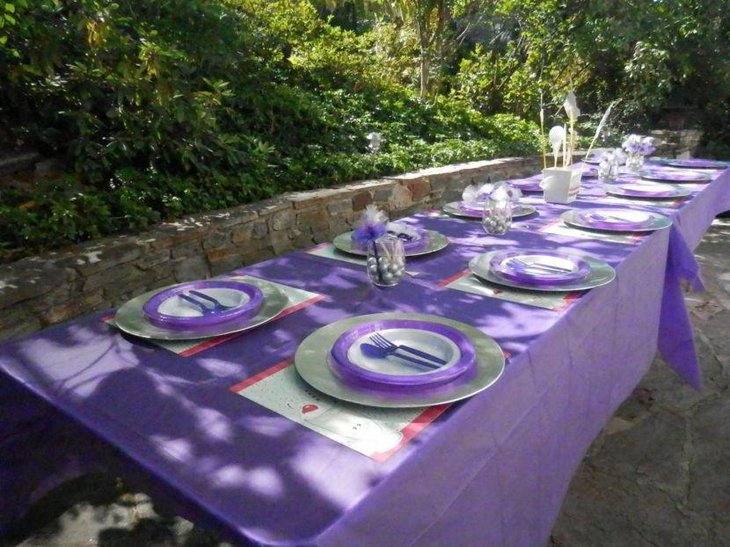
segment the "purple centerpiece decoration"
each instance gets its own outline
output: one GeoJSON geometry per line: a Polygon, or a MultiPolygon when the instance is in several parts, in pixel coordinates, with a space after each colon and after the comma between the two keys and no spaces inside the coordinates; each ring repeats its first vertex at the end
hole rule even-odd
{"type": "Polygon", "coordinates": [[[522,284],[551,285],[575,282],[584,278],[590,273],[590,266],[588,262],[576,256],[556,251],[542,250],[512,250],[495,253],[490,262],[490,271],[499,277],[522,284]]]}
{"type": "MultiPolygon", "coordinates": [[[[411,390],[440,385],[450,382],[476,367],[476,350],[467,336],[450,326],[439,323],[415,320],[381,320],[361,324],[343,333],[337,340],[331,350],[331,364],[337,375],[350,385],[368,389],[385,389],[393,391],[411,390]],[[410,339],[432,337],[431,347],[418,347],[448,362],[444,365],[432,368],[409,365],[407,361],[400,362],[397,356],[384,357],[375,361],[382,361],[384,367],[392,364],[394,373],[373,369],[361,361],[359,346],[369,343],[369,336],[380,333],[396,343],[407,342],[414,347],[416,343],[410,339]],[[409,339],[408,330],[415,331],[409,339]],[[410,373],[402,373],[406,369],[410,373]]],[[[397,350],[396,355],[414,356],[397,350]]]]}
{"type": "Polygon", "coordinates": [[[358,222],[352,236],[353,241],[365,249],[369,243],[386,234],[388,230],[386,226],[388,221],[386,215],[373,204],[367,206],[362,216],[358,222]]]}
{"type": "Polygon", "coordinates": [[[239,320],[247,316],[252,317],[257,313],[263,302],[263,293],[258,287],[243,282],[219,280],[202,280],[173,286],[156,294],[143,305],[143,310],[149,321],[160,327],[170,329],[192,329],[206,327],[234,319],[239,320]],[[197,292],[207,297],[197,296],[189,291],[197,292]],[[199,306],[192,304],[190,300],[198,301],[199,306]]]}

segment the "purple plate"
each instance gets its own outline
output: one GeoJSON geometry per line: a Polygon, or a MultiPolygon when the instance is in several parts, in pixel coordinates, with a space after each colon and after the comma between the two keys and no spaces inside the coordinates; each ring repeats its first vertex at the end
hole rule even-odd
{"type": "Polygon", "coordinates": [[[590,273],[590,265],[584,260],[576,256],[560,252],[545,250],[511,250],[496,253],[490,260],[490,271],[499,277],[519,283],[524,284],[550,285],[575,282],[584,278],[590,273]]]}
{"type": "Polygon", "coordinates": [[[582,166],[582,175],[583,177],[592,178],[596,178],[598,175],[598,169],[596,166],[590,165],[586,165],[582,166]]]}
{"type": "MultiPolygon", "coordinates": [[[[331,350],[333,370],[348,384],[364,388],[389,389],[398,390],[420,388],[449,382],[475,367],[476,352],[470,339],[458,330],[443,324],[416,320],[379,320],[362,324],[350,329],[338,337],[331,350]],[[369,337],[377,333],[384,336],[395,344],[406,345],[444,360],[446,364],[431,369],[391,355],[386,357],[369,357],[363,353],[363,346],[372,343],[369,337]]],[[[396,354],[429,361],[403,350],[398,350],[396,354]]]]}
{"type": "Polygon", "coordinates": [[[477,215],[482,216],[483,212],[484,202],[466,202],[462,201],[458,203],[458,208],[466,213],[473,215],[477,215]]]}
{"type": "Polygon", "coordinates": [[[582,160],[583,163],[593,165],[599,165],[603,156],[603,154],[593,154],[589,157],[587,157],[582,160]]]}
{"type": "Polygon", "coordinates": [[[668,159],[666,160],[662,160],[662,164],[673,167],[683,168],[704,169],[725,169],[730,167],[730,163],[722,161],[699,159],[668,159]]]}
{"type": "Polygon", "coordinates": [[[652,224],[653,215],[649,212],[645,211],[628,209],[614,209],[606,208],[604,209],[592,209],[576,211],[576,215],[581,222],[588,226],[599,229],[630,231],[644,228],[652,224]]]}
{"type": "Polygon", "coordinates": [[[625,184],[620,184],[606,187],[606,193],[620,196],[650,199],[669,199],[687,196],[692,192],[676,187],[670,188],[660,187],[659,185],[648,183],[629,183],[625,184]]]}
{"type": "Polygon", "coordinates": [[[263,293],[258,287],[243,282],[219,280],[204,280],[194,282],[179,284],[156,294],[143,305],[143,312],[152,323],[160,327],[171,329],[185,329],[205,327],[226,321],[255,315],[263,302],[263,293]],[[205,313],[198,307],[182,298],[183,294],[193,298],[206,307],[205,313]],[[218,301],[222,306],[218,306],[202,297],[190,294],[191,289],[218,301]]]}
{"type": "Polygon", "coordinates": [[[542,178],[541,174],[536,176],[520,179],[515,179],[507,181],[516,188],[517,188],[523,192],[532,193],[542,193],[543,189],[540,185],[542,178]]]}
{"type": "Polygon", "coordinates": [[[644,179],[663,182],[686,183],[704,183],[709,182],[713,179],[710,175],[703,173],[682,172],[661,170],[657,169],[658,170],[644,170],[640,172],[640,177],[644,179]]]}

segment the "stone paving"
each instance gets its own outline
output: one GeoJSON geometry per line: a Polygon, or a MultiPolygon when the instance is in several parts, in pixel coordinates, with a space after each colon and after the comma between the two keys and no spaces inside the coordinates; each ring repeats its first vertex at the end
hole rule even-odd
{"type": "MultiPolygon", "coordinates": [[[[676,377],[657,357],[649,372],[594,443],[575,476],[549,543],[554,547],[593,546],[730,546],[730,341],[730,219],[717,220],[695,253],[703,268],[708,292],[686,296],[694,324],[705,384],[703,392],[695,392],[676,377]]],[[[214,534],[159,509],[149,497],[117,478],[102,475],[86,477],[65,485],[39,502],[8,536],[0,537],[0,546],[95,546],[222,546],[214,534]]]]}

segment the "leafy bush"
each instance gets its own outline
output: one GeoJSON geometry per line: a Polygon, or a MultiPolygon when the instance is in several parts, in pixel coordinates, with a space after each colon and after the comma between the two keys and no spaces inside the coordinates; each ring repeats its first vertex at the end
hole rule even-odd
{"type": "Polygon", "coordinates": [[[0,248],[37,250],[127,230],[140,230],[162,220],[265,198],[284,191],[318,187],[439,164],[537,151],[535,126],[512,116],[485,117],[461,99],[438,97],[434,103],[423,102],[407,84],[414,80],[414,64],[407,61],[414,40],[384,23],[371,32],[358,34],[327,24],[307,0],[144,0],[118,3],[108,0],[15,0],[12,31],[0,30],[0,119],[7,132],[0,134],[6,147],[19,142],[63,159],[72,176],[25,191],[0,189],[0,248]],[[374,155],[367,153],[365,135],[378,131],[386,139],[383,151],[374,155]],[[402,39],[399,44],[386,46],[395,34],[402,39]]]}

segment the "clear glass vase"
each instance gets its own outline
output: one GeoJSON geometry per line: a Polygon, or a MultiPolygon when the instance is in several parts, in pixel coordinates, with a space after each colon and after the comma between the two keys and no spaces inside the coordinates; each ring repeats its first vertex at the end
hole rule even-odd
{"type": "Polygon", "coordinates": [[[637,173],[643,168],[645,159],[643,155],[639,153],[628,153],[626,160],[626,167],[629,171],[633,173],[637,173]]]}
{"type": "Polygon", "coordinates": [[[619,166],[617,161],[610,161],[604,160],[599,163],[597,170],[597,177],[600,183],[612,183],[616,181],[618,177],[619,171],[619,166]]]}
{"type": "Polygon", "coordinates": [[[496,199],[490,196],[485,202],[483,212],[482,225],[486,233],[493,235],[504,235],[509,229],[512,222],[512,203],[510,199],[496,199]]]}
{"type": "Polygon", "coordinates": [[[405,253],[403,241],[399,238],[391,235],[386,235],[368,243],[367,262],[367,273],[370,280],[373,284],[379,287],[390,287],[396,285],[401,279],[405,272],[405,253]]]}

